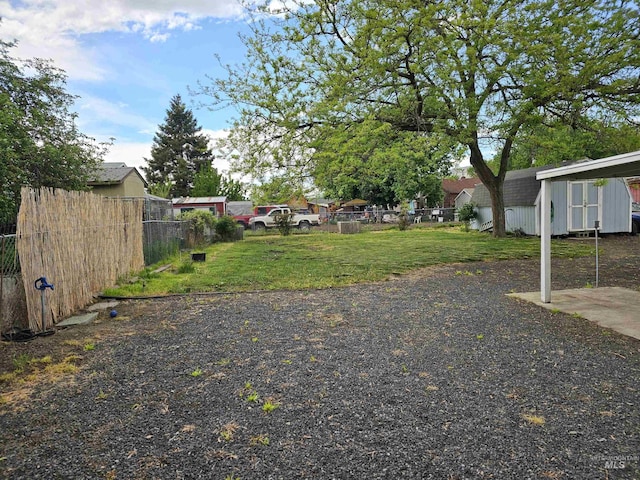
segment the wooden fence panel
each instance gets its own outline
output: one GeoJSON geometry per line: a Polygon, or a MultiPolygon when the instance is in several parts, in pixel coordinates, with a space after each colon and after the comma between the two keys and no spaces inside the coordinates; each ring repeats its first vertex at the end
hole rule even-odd
{"type": "Polygon", "coordinates": [[[17,227],[17,246],[26,294],[30,328],[34,331],[42,331],[41,292],[34,287],[34,282],[43,276],[54,286],[54,290],[45,289],[46,301],[46,328],[90,303],[97,292],[116,283],[117,278],[144,269],[142,215],[143,211],[143,199],[113,199],[85,192],[71,192],[63,190],[43,188],[38,190],[23,187],[17,227]]]}

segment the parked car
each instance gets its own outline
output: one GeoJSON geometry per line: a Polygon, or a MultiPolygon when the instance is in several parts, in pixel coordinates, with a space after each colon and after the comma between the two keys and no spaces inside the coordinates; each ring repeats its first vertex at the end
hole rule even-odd
{"type": "Polygon", "coordinates": [[[633,235],[637,235],[640,231],[640,212],[632,212],[632,233],[633,235]]]}

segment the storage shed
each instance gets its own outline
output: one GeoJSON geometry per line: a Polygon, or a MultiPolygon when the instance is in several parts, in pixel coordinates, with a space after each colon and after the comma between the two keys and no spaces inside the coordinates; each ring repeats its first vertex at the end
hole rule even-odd
{"type": "MultiPolygon", "coordinates": [[[[554,182],[551,186],[552,217],[551,235],[565,235],[594,230],[595,219],[600,221],[600,233],[618,233],[631,231],[631,195],[628,187],[623,178],[601,179],[590,179],[568,180],[554,182]]],[[[537,173],[555,168],[552,165],[507,172],[504,183],[505,221],[507,231],[521,231],[528,235],[540,235],[540,196],[541,182],[535,178],[537,173]]],[[[473,192],[472,200],[477,206],[478,217],[470,226],[482,230],[489,230],[492,226],[492,211],[489,193],[484,185],[478,185],[473,192]]]]}
{"type": "Polygon", "coordinates": [[[215,197],[184,197],[173,199],[173,210],[176,215],[194,210],[203,210],[208,211],[217,216],[221,216],[227,213],[227,196],[217,196],[215,197]]]}

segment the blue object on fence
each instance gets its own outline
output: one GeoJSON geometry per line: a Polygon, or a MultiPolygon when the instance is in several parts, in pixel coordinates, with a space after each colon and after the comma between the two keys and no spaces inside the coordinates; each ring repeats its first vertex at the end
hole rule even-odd
{"type": "Polygon", "coordinates": [[[47,288],[49,288],[53,290],[54,288],[53,284],[49,284],[47,281],[46,277],[43,276],[36,280],[34,283],[35,288],[39,290],[43,291],[47,288]]]}

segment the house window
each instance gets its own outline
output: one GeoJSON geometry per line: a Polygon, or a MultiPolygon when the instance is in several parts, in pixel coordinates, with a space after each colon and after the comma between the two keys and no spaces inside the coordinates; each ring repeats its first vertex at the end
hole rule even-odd
{"type": "Polygon", "coordinates": [[[190,207],[186,207],[184,208],[180,208],[180,213],[182,214],[187,212],[192,211],[195,209],[190,207]]]}

